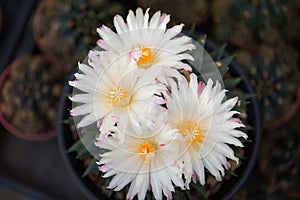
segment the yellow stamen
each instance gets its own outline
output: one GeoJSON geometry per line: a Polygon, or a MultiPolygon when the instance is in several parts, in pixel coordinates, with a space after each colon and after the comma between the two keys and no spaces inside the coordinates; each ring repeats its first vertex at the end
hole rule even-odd
{"type": "Polygon", "coordinates": [[[110,96],[111,104],[114,106],[119,107],[123,107],[127,106],[130,102],[130,97],[129,92],[125,89],[121,87],[116,87],[110,92],[110,96]]]}
{"type": "Polygon", "coordinates": [[[201,132],[200,126],[198,122],[193,122],[195,121],[186,120],[188,121],[184,121],[179,128],[180,131],[182,135],[186,140],[188,142],[191,144],[197,143],[202,143],[204,138],[201,132]]]}
{"type": "Polygon", "coordinates": [[[150,49],[146,47],[141,46],[140,49],[142,55],[140,57],[137,63],[137,65],[141,68],[145,68],[145,69],[149,68],[150,64],[151,65],[150,61],[151,63],[154,59],[151,49],[150,49]]]}
{"type": "Polygon", "coordinates": [[[138,149],[138,153],[140,157],[146,164],[150,162],[154,157],[155,146],[154,148],[153,143],[149,142],[145,142],[141,144],[138,149]]]}

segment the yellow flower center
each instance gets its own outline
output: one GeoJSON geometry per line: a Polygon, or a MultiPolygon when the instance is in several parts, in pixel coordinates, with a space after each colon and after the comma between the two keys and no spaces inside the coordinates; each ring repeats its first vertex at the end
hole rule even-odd
{"type": "Polygon", "coordinates": [[[112,106],[117,107],[124,107],[130,104],[131,99],[130,96],[129,92],[125,89],[121,87],[117,87],[112,90],[111,90],[110,94],[110,98],[112,106]]]}
{"type": "Polygon", "coordinates": [[[141,55],[137,63],[137,65],[141,68],[147,69],[148,68],[151,66],[151,63],[154,59],[151,49],[142,46],[140,47],[141,55]]]}
{"type": "Polygon", "coordinates": [[[188,121],[184,121],[179,128],[180,131],[182,135],[186,140],[188,142],[191,144],[198,143],[202,143],[204,138],[201,132],[200,126],[198,122],[193,122],[195,121],[186,120],[188,121]]]}
{"type": "Polygon", "coordinates": [[[155,148],[153,144],[154,143],[149,142],[145,142],[141,144],[138,149],[138,153],[140,157],[146,164],[150,162],[154,157],[154,154],[155,148]]]}

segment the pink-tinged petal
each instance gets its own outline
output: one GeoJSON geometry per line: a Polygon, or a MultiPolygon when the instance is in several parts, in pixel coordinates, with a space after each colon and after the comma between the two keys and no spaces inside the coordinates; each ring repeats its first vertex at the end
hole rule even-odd
{"type": "Polygon", "coordinates": [[[168,111],[168,109],[164,107],[163,108],[163,112],[166,114],[168,111]]]}
{"type": "Polygon", "coordinates": [[[193,182],[196,183],[199,181],[199,176],[195,173],[193,173],[192,176],[193,182]]]}
{"type": "Polygon", "coordinates": [[[167,101],[163,98],[161,97],[156,96],[152,98],[151,97],[151,101],[156,104],[163,105],[161,104],[166,104],[167,101]]]}
{"type": "Polygon", "coordinates": [[[137,52],[137,50],[131,50],[131,52],[130,50],[128,54],[129,56],[129,60],[132,61],[137,62],[140,56],[140,54],[135,52],[137,52]]]}
{"type": "Polygon", "coordinates": [[[103,24],[100,28],[96,28],[98,29],[96,30],[102,39],[106,40],[110,40],[108,39],[116,35],[111,29],[104,25],[103,24]]]}
{"type": "Polygon", "coordinates": [[[159,144],[160,147],[164,147],[166,145],[164,144],[159,144]]]}
{"type": "Polygon", "coordinates": [[[108,50],[112,49],[110,47],[104,40],[100,39],[97,41],[97,45],[101,47],[103,49],[108,50]]]}
{"type": "Polygon", "coordinates": [[[178,165],[178,161],[176,159],[176,162],[175,160],[171,166],[172,167],[177,167],[178,165]]]}
{"type": "Polygon", "coordinates": [[[149,126],[150,129],[154,131],[158,130],[158,126],[154,123],[151,123],[149,126]]]}
{"type": "Polygon", "coordinates": [[[223,164],[226,164],[224,165],[226,169],[229,169],[231,166],[230,162],[226,161],[227,162],[223,164]]]}
{"type": "Polygon", "coordinates": [[[107,132],[105,133],[101,133],[98,138],[98,142],[97,140],[96,145],[97,146],[101,147],[105,142],[108,137],[109,133],[107,132]]]}
{"type": "Polygon", "coordinates": [[[175,139],[177,139],[183,142],[185,142],[186,141],[184,137],[181,135],[183,134],[177,133],[174,138],[175,139]]]}
{"type": "Polygon", "coordinates": [[[148,189],[150,191],[152,191],[152,187],[151,184],[149,184],[148,189]]]}
{"type": "Polygon", "coordinates": [[[100,171],[105,173],[106,172],[110,169],[107,165],[103,165],[98,168],[100,171]]]}
{"type": "Polygon", "coordinates": [[[103,118],[97,121],[97,128],[99,129],[101,126],[103,122],[103,118]]]}
{"type": "Polygon", "coordinates": [[[237,124],[242,124],[242,121],[238,118],[233,118],[229,119],[229,121],[239,123],[237,124]]]}
{"type": "Polygon", "coordinates": [[[111,118],[115,120],[115,121],[119,119],[119,116],[115,115],[111,115],[111,118]]]}
{"type": "Polygon", "coordinates": [[[183,64],[182,66],[184,70],[189,71],[187,72],[192,72],[192,70],[191,66],[187,64],[183,64]]]}
{"type": "Polygon", "coordinates": [[[167,200],[171,200],[172,198],[171,190],[170,192],[167,188],[166,191],[167,189],[166,193],[167,191],[167,200]]]}
{"type": "Polygon", "coordinates": [[[75,116],[73,115],[75,114],[73,109],[71,110],[69,111],[71,112],[69,112],[71,116],[75,116]]]}
{"type": "Polygon", "coordinates": [[[200,81],[198,87],[198,95],[201,95],[202,91],[204,90],[205,86],[204,82],[200,81]]]}

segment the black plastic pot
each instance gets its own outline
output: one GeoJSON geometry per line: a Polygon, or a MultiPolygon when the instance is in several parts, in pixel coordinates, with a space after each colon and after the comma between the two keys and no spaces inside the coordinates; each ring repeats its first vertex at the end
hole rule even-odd
{"type": "MultiPolygon", "coordinates": [[[[64,94],[61,98],[59,106],[57,126],[57,136],[61,152],[66,164],[75,181],[76,181],[88,198],[92,200],[97,199],[107,199],[89,178],[80,178],[84,171],[84,169],[81,161],[76,158],[76,153],[68,153],[67,150],[74,142],[68,125],[62,123],[62,120],[69,118],[69,111],[71,108],[72,104],[66,95],[72,93],[72,88],[67,84],[64,89],[64,94]]],[[[217,193],[209,197],[209,199],[222,199],[226,200],[231,198],[242,186],[251,172],[255,164],[259,148],[261,132],[260,115],[258,105],[256,99],[252,97],[251,102],[248,106],[248,113],[247,123],[254,127],[254,130],[247,132],[249,139],[253,141],[245,143],[245,154],[246,160],[244,160],[239,168],[234,172],[238,174],[238,177],[232,177],[228,180],[224,180],[220,189],[217,193]]],[[[234,76],[243,77],[240,87],[244,92],[254,94],[254,92],[244,71],[237,63],[233,61],[230,67],[230,73],[234,76]]],[[[216,44],[208,40],[205,49],[210,52],[218,46],[216,44]]],[[[73,76],[69,78],[72,80],[73,76]]]]}
{"type": "MultiPolygon", "coordinates": [[[[96,186],[92,180],[87,177],[82,178],[81,176],[85,170],[83,166],[83,162],[76,158],[76,152],[68,153],[68,149],[74,144],[74,140],[73,140],[71,131],[68,125],[61,122],[69,117],[69,112],[72,107],[72,103],[68,97],[68,95],[72,93],[72,88],[67,84],[66,84],[59,104],[57,120],[57,137],[60,150],[63,158],[70,174],[73,176],[74,180],[82,190],[86,196],[89,200],[104,199],[102,200],[108,199],[96,186]]],[[[73,74],[68,80],[74,80],[73,74]]]]}

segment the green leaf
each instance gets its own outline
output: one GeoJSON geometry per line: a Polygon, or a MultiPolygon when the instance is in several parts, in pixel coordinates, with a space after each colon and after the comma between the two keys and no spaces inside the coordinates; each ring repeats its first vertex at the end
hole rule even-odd
{"type": "Polygon", "coordinates": [[[68,150],[69,153],[73,152],[82,151],[84,148],[85,150],[85,147],[83,143],[82,143],[80,139],[76,141],[68,150]]]}
{"type": "Polygon", "coordinates": [[[241,154],[236,152],[234,155],[239,159],[241,160],[245,160],[246,158],[242,155],[241,154]]]}
{"type": "Polygon", "coordinates": [[[243,138],[242,136],[240,139],[240,140],[242,143],[249,142],[249,143],[254,142],[252,140],[243,138]]]}
{"type": "Polygon", "coordinates": [[[182,192],[184,192],[186,197],[189,199],[191,199],[191,191],[189,190],[185,190],[182,192]]]}
{"type": "Polygon", "coordinates": [[[62,119],[62,123],[69,125],[74,125],[74,122],[73,117],[68,117],[67,119],[63,120],[62,119]]]}
{"type": "Polygon", "coordinates": [[[72,95],[72,93],[65,93],[64,96],[67,97],[71,97],[72,95]]]}
{"type": "Polygon", "coordinates": [[[224,84],[226,89],[231,90],[233,89],[241,82],[242,78],[240,77],[236,78],[235,78],[224,80],[224,84]]]}
{"type": "Polygon", "coordinates": [[[203,186],[199,183],[196,184],[192,182],[190,185],[192,185],[190,186],[194,188],[199,192],[200,192],[203,197],[205,197],[206,193],[205,187],[203,186]]]}
{"type": "Polygon", "coordinates": [[[230,63],[231,63],[235,56],[235,54],[231,55],[222,59],[218,59],[217,62],[220,62],[221,66],[218,66],[219,68],[228,67],[230,63]]]}
{"type": "Polygon", "coordinates": [[[226,169],[225,171],[226,173],[231,175],[235,177],[239,177],[238,176],[235,172],[230,169],[226,169]]]}
{"type": "Polygon", "coordinates": [[[78,151],[78,155],[75,157],[81,159],[91,156],[90,152],[85,148],[81,151],[78,151]]]}
{"type": "Polygon", "coordinates": [[[222,77],[226,74],[224,73],[227,73],[229,69],[229,67],[225,67],[227,68],[218,68],[220,73],[222,77]]]}
{"type": "Polygon", "coordinates": [[[246,125],[244,126],[246,127],[241,127],[236,129],[239,130],[243,132],[247,132],[255,129],[254,128],[254,127],[248,124],[246,125]]]}
{"type": "Polygon", "coordinates": [[[248,94],[234,91],[230,91],[227,95],[227,99],[235,97],[238,97],[243,103],[244,101],[246,105],[247,100],[252,99],[250,98],[256,97],[256,94],[248,94]]]}
{"type": "Polygon", "coordinates": [[[187,36],[192,37],[192,36],[195,32],[196,25],[197,24],[193,23],[191,28],[187,34],[187,36]]]}
{"type": "Polygon", "coordinates": [[[206,34],[202,34],[197,40],[197,41],[203,48],[205,46],[207,38],[207,35],[206,34]]]}
{"type": "Polygon", "coordinates": [[[256,94],[248,94],[242,93],[244,94],[240,95],[241,99],[246,100],[256,97],[256,94]]]}
{"type": "Polygon", "coordinates": [[[147,191],[146,195],[146,199],[149,200],[153,200],[154,198],[152,192],[148,191],[147,191]]]}
{"type": "Polygon", "coordinates": [[[96,160],[94,157],[90,164],[86,169],[82,175],[82,178],[94,172],[97,172],[98,170],[98,165],[96,164],[96,160]]]}
{"type": "Polygon", "coordinates": [[[216,61],[221,60],[222,57],[225,49],[227,45],[228,44],[223,44],[222,46],[210,53],[210,55],[212,58],[212,59],[216,61]]]}
{"type": "Polygon", "coordinates": [[[176,187],[175,192],[174,196],[173,196],[175,200],[180,200],[184,199],[185,194],[184,194],[182,190],[178,188],[177,189],[176,187]]]}
{"type": "Polygon", "coordinates": [[[108,198],[111,198],[115,192],[113,189],[108,189],[109,191],[108,196],[107,194],[108,198]]]}

